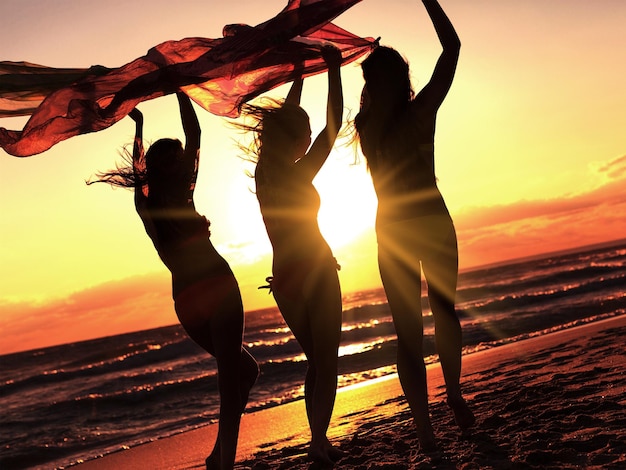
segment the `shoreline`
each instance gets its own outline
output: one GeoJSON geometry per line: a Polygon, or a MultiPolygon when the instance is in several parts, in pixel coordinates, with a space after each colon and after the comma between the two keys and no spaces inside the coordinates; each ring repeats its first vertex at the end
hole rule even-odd
{"type": "MultiPolygon", "coordinates": [[[[568,361],[576,361],[576,368],[588,366],[583,376],[589,383],[564,384],[563,389],[573,396],[576,390],[588,390],[591,382],[609,370],[617,369],[617,383],[604,383],[604,389],[593,389],[590,396],[615,397],[618,392],[624,397],[626,390],[626,355],[610,356],[612,335],[619,342],[618,331],[626,333],[626,314],[471,353],[464,356],[462,382],[467,400],[477,415],[478,423],[473,433],[484,438],[485,429],[504,425],[502,413],[494,413],[494,407],[505,399],[509,405],[516,400],[517,391],[507,387],[504,398],[499,388],[508,383],[522,389],[535,381],[540,385],[550,383],[555,377],[566,382],[569,375],[568,361]],[[584,361],[584,354],[593,354],[590,342],[594,339],[595,349],[603,348],[603,354],[594,354],[591,361],[584,361]],[[569,354],[573,347],[579,350],[577,356],[569,354]]],[[[418,468],[422,465],[433,465],[433,456],[419,455],[411,444],[411,421],[396,374],[339,389],[332,421],[328,435],[333,443],[350,454],[337,464],[337,468],[354,468],[349,460],[368,454],[357,463],[363,469],[370,461],[374,465],[378,459],[394,459],[389,450],[381,451],[380,434],[390,435],[403,434],[404,452],[399,454],[400,462],[412,461],[411,466],[401,466],[396,468],[418,468]],[[364,436],[370,436],[371,445],[359,446],[360,441],[368,442],[364,436]]],[[[306,444],[309,438],[303,399],[243,415],[236,468],[274,468],[280,463],[281,468],[309,468],[306,459],[306,444]]],[[[217,424],[212,424],[92,459],[70,466],[82,470],[151,468],[155,470],[190,469],[204,468],[204,459],[212,447],[217,430],[217,424]]],[[[441,432],[442,421],[446,423],[443,440],[448,446],[458,446],[460,433],[450,423],[450,414],[444,402],[444,384],[439,363],[427,366],[430,400],[436,431],[441,432]]],[[[479,464],[479,468],[507,468],[508,463],[523,462],[514,455],[497,466],[479,464]]],[[[621,407],[621,414],[626,410],[626,399],[622,398],[611,406],[621,407]]],[[[491,449],[497,461],[503,460],[501,450],[491,449]]],[[[625,449],[622,443],[622,464],[626,465],[625,449]]],[[[621,420],[622,429],[626,429],[626,420],[621,420]]],[[[555,468],[568,468],[561,462],[555,468]]],[[[610,442],[601,448],[612,449],[610,442]]],[[[530,464],[519,468],[534,468],[530,464]]],[[[538,451],[531,454],[538,458],[538,451]]]]}

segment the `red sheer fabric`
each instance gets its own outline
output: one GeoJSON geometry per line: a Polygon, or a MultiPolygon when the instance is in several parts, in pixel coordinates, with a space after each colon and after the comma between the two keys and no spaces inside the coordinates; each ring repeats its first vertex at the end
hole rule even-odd
{"type": "Polygon", "coordinates": [[[25,63],[0,63],[0,117],[33,114],[21,132],[0,128],[0,145],[9,154],[23,157],[43,152],[59,142],[73,136],[105,129],[124,117],[140,102],[182,90],[207,111],[217,115],[232,117],[238,116],[243,103],[275,87],[294,79],[298,67],[307,76],[326,71],[326,66],[320,55],[320,45],[330,42],[340,49],[346,64],[371,51],[375,40],[356,36],[331,23],[334,18],[361,0],[290,0],[285,8],[273,18],[254,27],[243,25],[228,25],[219,39],[193,38],[165,42],[149,50],[146,55],[116,69],[93,67],[89,69],[58,69],[25,63]]]}
{"type": "Polygon", "coordinates": [[[5,62],[0,62],[0,117],[23,116],[32,114],[46,97],[54,91],[69,85],[90,76],[98,76],[107,73],[110,69],[100,66],[93,66],[89,69],[81,68],[54,68],[26,62],[5,62]]]}

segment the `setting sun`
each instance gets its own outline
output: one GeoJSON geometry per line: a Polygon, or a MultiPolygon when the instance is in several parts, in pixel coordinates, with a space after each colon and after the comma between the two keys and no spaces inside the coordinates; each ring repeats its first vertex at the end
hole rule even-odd
{"type": "Polygon", "coordinates": [[[352,149],[345,150],[339,146],[338,152],[344,151],[338,157],[333,153],[316,179],[315,184],[322,197],[322,203],[318,218],[321,231],[332,248],[336,249],[346,246],[365,231],[373,228],[377,201],[370,178],[363,160],[356,164],[353,163],[354,157],[350,153],[352,149]]]}

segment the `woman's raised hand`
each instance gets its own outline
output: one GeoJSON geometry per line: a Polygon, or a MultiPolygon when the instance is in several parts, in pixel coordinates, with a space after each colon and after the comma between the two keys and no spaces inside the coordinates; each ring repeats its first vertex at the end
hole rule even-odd
{"type": "Polygon", "coordinates": [[[343,59],[340,50],[336,46],[332,45],[324,45],[321,49],[321,53],[322,57],[326,63],[330,67],[337,67],[341,65],[343,59]]]}
{"type": "Polygon", "coordinates": [[[135,108],[127,115],[130,117],[136,122],[139,123],[143,122],[143,114],[136,108],[135,108]]]}

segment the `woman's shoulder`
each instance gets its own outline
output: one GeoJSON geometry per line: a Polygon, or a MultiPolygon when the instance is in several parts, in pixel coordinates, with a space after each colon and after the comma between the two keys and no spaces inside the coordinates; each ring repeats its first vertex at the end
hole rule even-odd
{"type": "Polygon", "coordinates": [[[429,103],[427,96],[420,92],[410,102],[408,108],[408,112],[410,116],[415,117],[423,117],[432,113],[429,109],[428,103],[429,103]]]}
{"type": "Polygon", "coordinates": [[[434,125],[436,118],[436,111],[431,108],[426,100],[418,95],[411,101],[406,114],[405,122],[412,127],[415,127],[426,130],[431,129],[434,125]]]}

